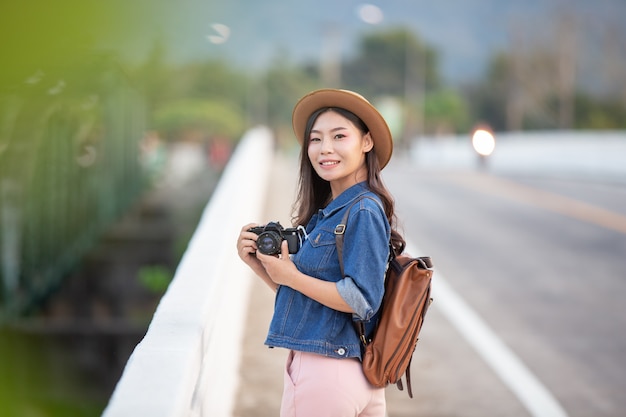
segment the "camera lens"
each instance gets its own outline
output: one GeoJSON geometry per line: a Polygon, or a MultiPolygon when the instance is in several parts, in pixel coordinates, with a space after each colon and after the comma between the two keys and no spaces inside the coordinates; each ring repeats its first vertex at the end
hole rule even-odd
{"type": "Polygon", "coordinates": [[[259,251],[263,254],[270,255],[274,255],[280,253],[280,249],[282,238],[278,233],[271,231],[267,231],[260,234],[257,239],[257,246],[259,251]]]}

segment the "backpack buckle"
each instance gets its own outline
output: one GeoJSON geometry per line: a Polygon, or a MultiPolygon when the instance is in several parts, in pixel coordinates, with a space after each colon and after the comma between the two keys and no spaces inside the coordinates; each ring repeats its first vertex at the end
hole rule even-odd
{"type": "Polygon", "coordinates": [[[339,224],[335,227],[334,234],[337,235],[343,235],[345,231],[346,225],[344,224],[339,224]]]}

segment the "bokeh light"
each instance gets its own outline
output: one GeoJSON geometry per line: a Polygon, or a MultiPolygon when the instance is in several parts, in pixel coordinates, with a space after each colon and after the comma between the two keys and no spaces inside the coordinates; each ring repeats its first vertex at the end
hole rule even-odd
{"type": "Polygon", "coordinates": [[[384,18],[384,15],[382,11],[378,6],[371,4],[363,4],[358,7],[357,12],[361,20],[369,24],[375,25],[381,23],[384,18]]]}
{"type": "Polygon", "coordinates": [[[495,148],[495,139],[493,134],[487,130],[483,129],[477,129],[472,136],[472,144],[475,150],[479,155],[484,156],[488,156],[492,154],[495,148]]]}

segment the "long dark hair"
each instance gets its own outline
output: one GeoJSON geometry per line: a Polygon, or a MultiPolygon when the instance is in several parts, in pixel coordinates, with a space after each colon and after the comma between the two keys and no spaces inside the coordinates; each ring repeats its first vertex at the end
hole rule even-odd
{"type": "MultiPolygon", "coordinates": [[[[323,113],[330,111],[336,112],[350,121],[365,135],[369,130],[363,121],[353,113],[342,108],[330,107],[324,107],[312,113],[307,122],[304,134],[300,155],[300,175],[298,185],[298,193],[293,208],[295,215],[292,220],[295,225],[306,225],[314,214],[329,203],[332,197],[330,183],[320,178],[313,168],[308,156],[309,137],[314,124],[318,117],[323,113]]],[[[395,214],[395,203],[391,194],[385,186],[380,175],[381,171],[377,156],[373,150],[366,154],[366,162],[368,174],[367,181],[369,189],[377,195],[382,201],[385,213],[391,227],[391,242],[393,249],[396,254],[402,253],[406,245],[405,240],[397,229],[397,218],[395,214]]]]}

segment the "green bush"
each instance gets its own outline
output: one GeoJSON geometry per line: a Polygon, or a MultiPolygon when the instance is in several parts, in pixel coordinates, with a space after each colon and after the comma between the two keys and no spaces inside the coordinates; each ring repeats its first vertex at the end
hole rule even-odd
{"type": "Polygon", "coordinates": [[[216,136],[225,137],[235,141],[243,132],[244,120],[243,113],[228,102],[214,100],[186,99],[170,102],[155,112],[155,127],[167,140],[177,140],[183,138],[186,133],[193,132],[201,134],[206,139],[216,136]]]}

